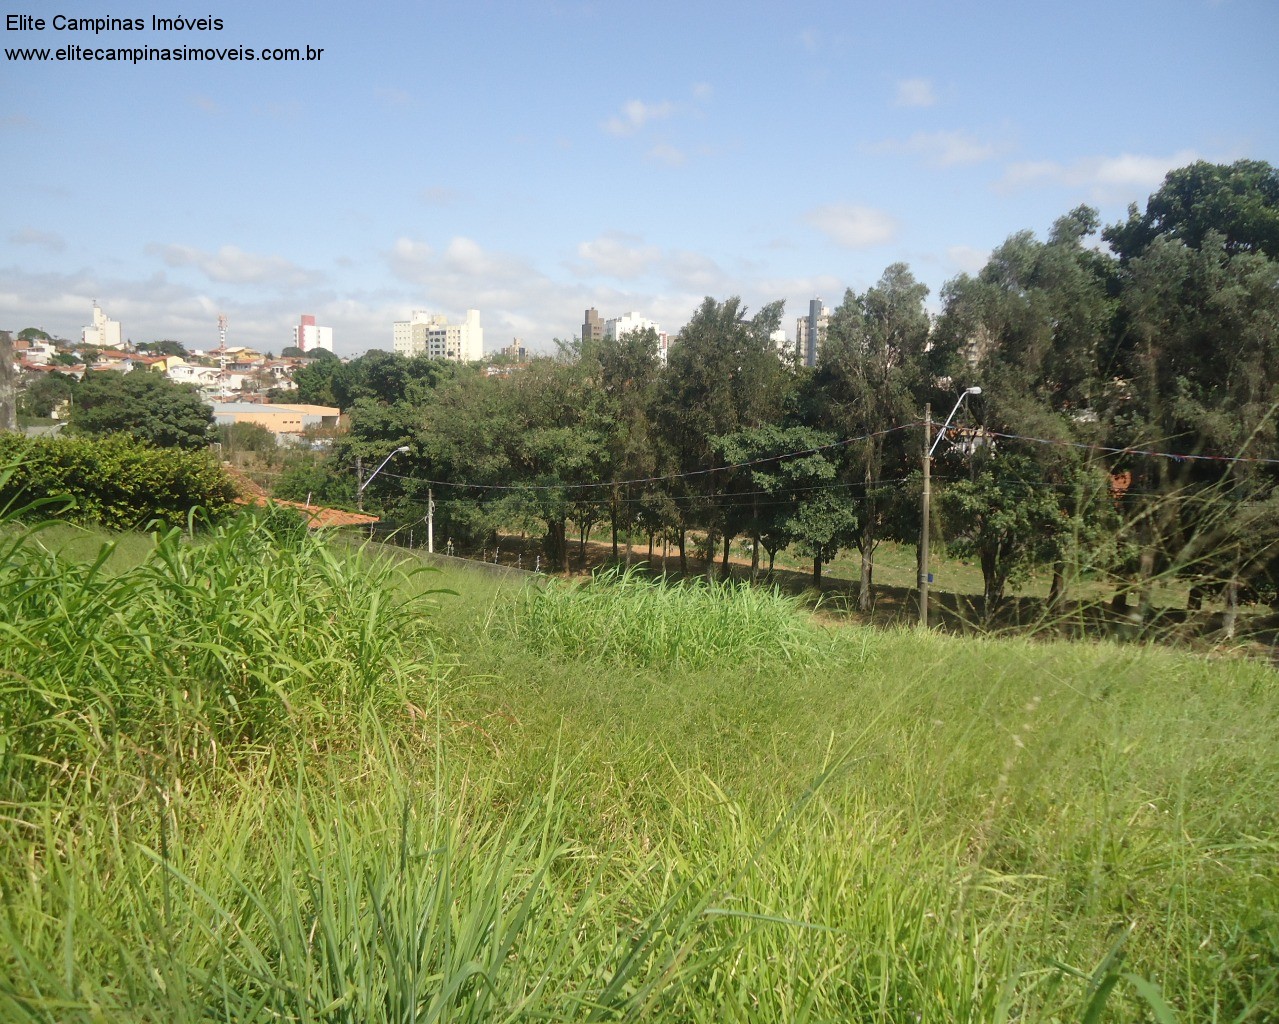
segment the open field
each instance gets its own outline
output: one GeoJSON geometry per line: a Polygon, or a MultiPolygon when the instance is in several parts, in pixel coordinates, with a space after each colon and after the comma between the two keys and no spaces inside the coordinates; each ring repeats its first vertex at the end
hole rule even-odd
{"type": "Polygon", "coordinates": [[[1044,643],[823,625],[793,599],[753,589],[659,588],[635,578],[534,590],[472,571],[413,572],[414,561],[355,555],[249,518],[193,545],[176,534],[94,570],[90,545],[9,540],[0,553],[0,800],[0,1020],[408,1021],[413,1020],[1267,1021],[1279,1016],[1279,681],[1267,665],[1132,645],[1044,643]]]}

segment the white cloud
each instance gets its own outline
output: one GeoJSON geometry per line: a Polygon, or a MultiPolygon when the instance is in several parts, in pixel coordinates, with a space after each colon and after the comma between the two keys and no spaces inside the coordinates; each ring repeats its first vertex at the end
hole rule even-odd
{"type": "Polygon", "coordinates": [[[579,243],[576,253],[583,264],[573,268],[580,273],[595,273],[621,279],[628,279],[644,276],[662,256],[657,246],[644,245],[637,236],[619,232],[608,232],[595,239],[579,243]]]}
{"type": "Polygon", "coordinates": [[[1096,199],[1124,198],[1136,191],[1153,189],[1159,185],[1168,171],[1203,158],[1195,150],[1183,150],[1166,157],[1131,154],[1080,158],[1070,163],[1051,161],[1028,161],[1010,164],[997,187],[1003,192],[1032,187],[1060,187],[1086,190],[1096,199]]]}
{"type": "Polygon", "coordinates": [[[920,132],[905,140],[888,140],[866,146],[868,152],[879,154],[905,154],[919,156],[932,166],[947,167],[978,163],[991,159],[997,154],[997,146],[960,131],[930,133],[920,132]]]}
{"type": "Polygon", "coordinates": [[[709,102],[713,97],[714,91],[713,86],[708,83],[700,82],[692,85],[692,94],[695,101],[701,103],[709,102]]]}
{"type": "Polygon", "coordinates": [[[946,259],[960,271],[969,274],[974,275],[982,270],[990,256],[990,250],[984,250],[964,245],[957,245],[946,248],[946,259]]]}
{"type": "Polygon", "coordinates": [[[425,204],[435,206],[450,206],[462,199],[462,193],[456,189],[445,186],[427,186],[420,191],[419,196],[425,204]]]}
{"type": "Polygon", "coordinates": [[[231,245],[222,246],[215,252],[204,251],[194,247],[171,244],[149,246],[148,251],[158,253],[169,267],[194,267],[211,280],[221,283],[265,285],[279,287],[295,287],[319,283],[323,278],[322,274],[304,269],[282,257],[253,254],[231,245]]]}
{"type": "Polygon", "coordinates": [[[608,133],[619,136],[626,136],[634,134],[650,122],[668,118],[675,112],[675,105],[669,101],[649,104],[637,99],[626,102],[620,113],[608,119],[603,126],[608,133]]]}
{"type": "Polygon", "coordinates": [[[802,30],[799,34],[799,40],[806,50],[811,53],[816,52],[819,47],[821,39],[819,34],[816,29],[810,28],[802,30]]]}
{"type": "Polygon", "coordinates": [[[728,274],[710,256],[690,250],[673,250],[663,259],[661,271],[671,284],[689,294],[704,297],[708,295],[724,296],[740,289],[740,280],[728,274]]]}
{"type": "Polygon", "coordinates": [[[648,157],[652,160],[674,167],[682,166],[686,161],[686,156],[684,152],[671,144],[664,142],[659,142],[648,151],[648,157]]]}
{"type": "Polygon", "coordinates": [[[26,227],[10,234],[9,241],[15,244],[39,247],[55,252],[63,252],[66,248],[66,243],[62,236],[55,232],[26,227]]]}
{"type": "Polygon", "coordinates": [[[923,78],[911,78],[898,81],[894,105],[898,107],[930,107],[936,103],[936,97],[931,79],[923,78]]]}
{"type": "Polygon", "coordinates": [[[869,248],[890,242],[897,236],[898,222],[886,212],[869,207],[845,203],[837,203],[823,206],[810,211],[804,216],[807,222],[842,247],[856,249],[869,248]]]}

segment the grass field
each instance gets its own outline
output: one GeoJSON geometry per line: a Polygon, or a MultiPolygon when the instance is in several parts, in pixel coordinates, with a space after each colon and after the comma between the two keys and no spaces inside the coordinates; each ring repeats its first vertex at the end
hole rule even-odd
{"type": "Polygon", "coordinates": [[[0,550],[0,1020],[51,1021],[777,1020],[782,1021],[1265,1021],[1279,1018],[1279,682],[1267,665],[1132,645],[1039,643],[824,626],[793,599],[748,588],[660,587],[633,577],[532,589],[472,571],[413,572],[416,563],[353,555],[274,524],[247,519],[195,544],[173,534],[144,549],[124,545],[97,569],[94,538],[7,534],[0,550]]]}

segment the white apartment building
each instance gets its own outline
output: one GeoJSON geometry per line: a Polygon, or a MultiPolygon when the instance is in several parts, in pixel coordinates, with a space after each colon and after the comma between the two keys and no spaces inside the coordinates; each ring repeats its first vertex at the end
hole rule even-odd
{"type": "Polygon", "coordinates": [[[408,320],[393,322],[393,352],[407,356],[425,355],[431,358],[467,362],[480,361],[483,357],[483,331],[478,310],[468,309],[462,323],[449,323],[444,315],[418,310],[412,311],[408,320]]]}
{"type": "Polygon", "coordinates": [[[623,335],[634,331],[651,329],[656,333],[658,340],[658,359],[662,365],[666,365],[669,346],[669,338],[666,332],[662,331],[660,325],[632,311],[616,318],[608,319],[604,324],[603,337],[615,341],[623,335]]]}
{"type": "Polygon", "coordinates": [[[83,327],[82,334],[82,344],[117,349],[121,348],[122,340],[121,322],[108,319],[95,300],[93,308],[93,324],[83,327]]]}
{"type": "Polygon", "coordinates": [[[333,352],[333,332],[331,327],[317,326],[314,315],[305,314],[300,317],[300,323],[293,328],[293,346],[304,352],[320,349],[333,352]]]}

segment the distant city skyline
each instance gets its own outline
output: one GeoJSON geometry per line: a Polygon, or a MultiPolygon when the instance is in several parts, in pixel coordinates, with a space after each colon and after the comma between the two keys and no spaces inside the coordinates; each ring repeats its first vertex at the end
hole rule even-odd
{"type": "MultiPolygon", "coordinates": [[[[299,9],[234,1],[212,5],[221,30],[110,32],[4,31],[3,46],[310,46],[324,51],[315,62],[0,62],[0,136],[6,152],[0,220],[0,329],[35,327],[76,340],[95,300],[135,343],[171,337],[195,348],[216,348],[218,313],[228,316],[228,344],[280,351],[304,311],[332,329],[338,355],[391,348],[391,324],[418,308],[458,320],[479,309],[491,352],[518,338],[534,353],[581,333],[586,308],[608,319],[636,309],[674,336],[706,296],[740,295],[751,310],[782,298],[789,333],[816,296],[833,309],[849,288],[865,291],[892,262],[907,262],[938,310],[944,283],[979,268],[993,247],[1020,230],[1046,236],[1054,220],[1086,202],[1111,224],[1158,186],[1167,170],[1201,159],[1224,163],[1247,157],[1279,164],[1279,77],[1272,68],[1279,9],[1271,0],[1082,0],[1067,7],[998,1],[970,5],[912,0],[893,6],[819,2],[724,8],[705,4],[610,5],[587,2],[425,6],[398,0],[360,12],[327,0],[299,9]]],[[[101,15],[100,4],[71,0],[58,9],[68,17],[101,15]]]]}

